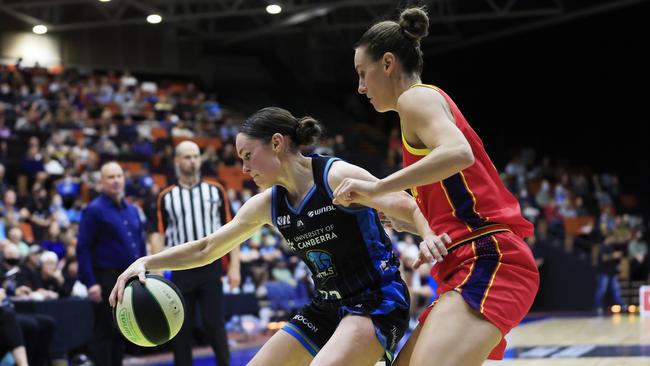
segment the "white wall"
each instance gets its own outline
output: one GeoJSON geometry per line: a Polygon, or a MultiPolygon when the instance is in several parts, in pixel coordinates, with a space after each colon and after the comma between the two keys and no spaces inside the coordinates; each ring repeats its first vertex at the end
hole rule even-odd
{"type": "Polygon", "coordinates": [[[23,58],[22,66],[32,66],[36,63],[46,67],[53,66],[61,64],[61,49],[59,40],[54,36],[46,34],[44,35],[37,35],[30,32],[3,32],[2,35],[0,54],[5,62],[15,63],[19,56],[23,58]]]}

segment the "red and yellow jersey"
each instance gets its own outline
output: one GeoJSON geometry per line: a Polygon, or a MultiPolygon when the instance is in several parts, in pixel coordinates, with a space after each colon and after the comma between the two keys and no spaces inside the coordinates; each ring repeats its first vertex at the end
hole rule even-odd
{"type": "MultiPolygon", "coordinates": [[[[473,165],[439,182],[412,188],[412,192],[420,209],[429,222],[430,227],[438,234],[446,233],[453,239],[449,248],[453,247],[489,233],[504,231],[511,231],[522,238],[533,235],[533,225],[522,217],[518,201],[507,189],[500,179],[498,172],[485,150],[482,142],[450,97],[437,87],[423,84],[416,84],[411,87],[426,87],[436,90],[444,97],[452,112],[457,126],[470,144],[475,160],[473,165]]],[[[412,148],[402,136],[403,162],[405,167],[413,164],[428,154],[432,150],[412,148]]]]}

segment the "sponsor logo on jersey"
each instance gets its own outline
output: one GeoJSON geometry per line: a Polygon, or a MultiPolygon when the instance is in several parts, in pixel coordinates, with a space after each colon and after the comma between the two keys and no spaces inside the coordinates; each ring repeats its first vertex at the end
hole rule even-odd
{"type": "Polygon", "coordinates": [[[312,250],[307,253],[307,258],[314,266],[316,270],[314,275],[317,279],[324,280],[328,278],[336,275],[336,271],[331,254],[325,251],[319,250],[312,250]]]}
{"type": "Polygon", "coordinates": [[[285,227],[291,224],[290,215],[285,215],[281,216],[278,216],[276,220],[277,226],[280,227],[285,227]]]}
{"type": "Polygon", "coordinates": [[[303,231],[305,228],[305,226],[302,220],[301,219],[297,219],[296,227],[298,231],[303,231]]]}
{"type": "Polygon", "coordinates": [[[320,214],[336,210],[335,206],[331,205],[328,205],[315,210],[309,211],[307,212],[308,217],[312,217],[320,215],[320,214]]]}

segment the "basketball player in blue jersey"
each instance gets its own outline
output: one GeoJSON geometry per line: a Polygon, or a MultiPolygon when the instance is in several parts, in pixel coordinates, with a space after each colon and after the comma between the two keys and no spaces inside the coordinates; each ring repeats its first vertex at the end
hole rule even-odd
{"type": "Polygon", "coordinates": [[[184,244],[138,260],[119,277],[110,297],[112,306],[121,300],[126,280],[137,275],[143,282],[145,271],[166,269],[179,270],[202,266],[226,254],[266,224],[274,225],[282,234],[291,248],[311,269],[317,292],[315,298],[265,344],[249,364],[263,366],[286,365],[338,365],[373,366],[384,354],[390,362],[396,346],[408,326],[409,294],[398,270],[398,261],[391,249],[391,244],[382,227],[376,210],[384,211],[386,215],[414,223],[424,241],[421,245],[430,248],[428,260],[441,260],[446,253],[445,246],[451,240],[445,235],[435,237],[411,196],[403,192],[369,198],[357,206],[345,207],[332,204],[332,192],[346,176],[369,180],[377,179],[363,169],[331,157],[301,155],[299,147],[313,143],[322,132],[319,123],[311,117],[296,118],[287,111],[279,108],[264,108],[247,119],[236,138],[237,151],[243,162],[243,169],[263,191],[245,202],[233,220],[205,238],[184,244]]]}

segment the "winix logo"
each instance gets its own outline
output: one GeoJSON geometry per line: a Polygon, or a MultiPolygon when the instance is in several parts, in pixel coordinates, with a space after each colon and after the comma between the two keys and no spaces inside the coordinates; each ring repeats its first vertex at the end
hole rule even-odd
{"type": "Polygon", "coordinates": [[[286,226],[291,224],[290,215],[285,215],[277,217],[276,221],[278,226],[286,226]]]}
{"type": "Polygon", "coordinates": [[[337,209],[332,205],[327,205],[329,206],[322,207],[318,209],[311,211],[309,211],[307,215],[310,217],[313,217],[321,214],[324,213],[332,211],[337,209]]]}

